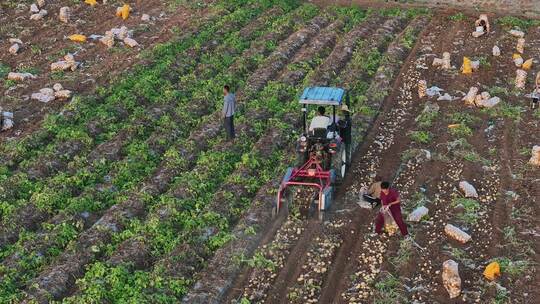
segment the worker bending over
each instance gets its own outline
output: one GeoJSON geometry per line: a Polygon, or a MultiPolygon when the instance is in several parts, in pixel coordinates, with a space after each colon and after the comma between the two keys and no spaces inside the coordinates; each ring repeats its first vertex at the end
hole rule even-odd
{"type": "Polygon", "coordinates": [[[390,187],[389,182],[385,181],[381,183],[381,188],[380,199],[382,203],[382,210],[377,216],[375,220],[375,232],[378,234],[382,233],[382,229],[384,225],[384,216],[383,212],[390,214],[396,223],[399,228],[402,235],[407,237],[408,233],[407,226],[403,220],[401,210],[401,202],[399,194],[397,190],[390,187]]]}

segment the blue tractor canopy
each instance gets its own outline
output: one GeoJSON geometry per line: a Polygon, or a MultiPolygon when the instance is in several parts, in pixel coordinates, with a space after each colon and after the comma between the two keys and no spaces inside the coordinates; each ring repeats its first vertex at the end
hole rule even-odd
{"type": "MultiPolygon", "coordinates": [[[[349,97],[345,89],[334,87],[306,87],[304,90],[298,102],[302,105],[303,118],[302,116],[304,133],[308,134],[307,125],[307,120],[308,106],[310,105],[327,107],[328,106],[332,107],[332,112],[327,111],[330,115],[331,120],[335,125],[336,121],[336,107],[340,107],[344,104],[350,107],[349,97]]],[[[346,119],[350,119],[348,113],[346,119]]]]}
{"type": "Polygon", "coordinates": [[[307,104],[327,106],[340,106],[345,98],[346,92],[343,88],[325,87],[307,87],[304,91],[300,98],[300,104],[307,104]]]}

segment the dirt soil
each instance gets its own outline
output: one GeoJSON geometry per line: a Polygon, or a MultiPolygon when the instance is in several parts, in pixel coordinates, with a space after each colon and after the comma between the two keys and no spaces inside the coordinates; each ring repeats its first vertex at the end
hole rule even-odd
{"type": "MultiPolygon", "coordinates": [[[[473,17],[450,22],[450,14],[437,14],[421,35],[395,82],[392,94],[385,99],[384,106],[373,127],[355,154],[348,177],[340,190],[333,209],[323,220],[312,218],[296,224],[285,221],[287,226],[277,232],[273,226],[263,237],[259,251],[283,250],[283,257],[276,260],[277,270],[268,278],[256,268],[246,268],[238,277],[227,298],[229,302],[236,303],[243,297],[261,298],[257,277],[269,286],[263,300],[251,300],[257,303],[532,303],[540,295],[536,287],[540,282],[537,270],[538,254],[538,205],[528,203],[540,200],[540,171],[527,164],[532,146],[539,142],[538,127],[538,112],[531,111],[528,100],[522,96],[529,91],[515,92],[513,83],[516,68],[511,58],[517,39],[508,34],[508,29],[495,25],[488,36],[476,39],[470,34],[473,17]],[[429,218],[418,224],[408,223],[414,242],[409,247],[398,235],[374,236],[372,224],[377,211],[357,207],[359,188],[368,185],[375,174],[391,182],[400,191],[406,216],[418,203],[420,195],[428,202],[429,218]],[[481,91],[504,87],[508,93],[493,93],[517,110],[519,119],[467,106],[460,100],[471,86],[479,86],[481,91]],[[457,186],[462,179],[471,182],[478,190],[480,207],[473,222],[463,221],[462,210],[452,205],[452,201],[464,197],[457,186]],[[428,100],[440,106],[439,115],[428,129],[432,138],[424,144],[411,141],[410,132],[419,129],[416,118],[422,112],[428,100]],[[451,300],[441,278],[442,264],[447,258],[458,261],[462,285],[462,295],[451,300]],[[462,152],[450,147],[457,138],[448,132],[448,126],[463,112],[473,118],[472,133],[466,138],[469,145],[462,152]],[[418,98],[417,85],[419,79],[427,80],[428,87],[437,86],[455,97],[455,101],[438,101],[434,98],[418,98]],[[494,283],[488,282],[481,274],[490,260],[511,261],[509,266],[502,266],[502,277],[494,283]],[[472,241],[464,245],[447,238],[443,228],[448,222],[461,227],[472,236],[472,241]],[[461,75],[460,68],[464,56],[480,59],[484,63],[471,75],[461,75]],[[453,69],[445,71],[430,66],[434,57],[441,57],[444,51],[451,52],[453,69]],[[402,158],[407,152],[424,149],[430,152],[430,160],[402,158]],[[504,50],[502,57],[493,57],[491,53],[494,44],[504,50]],[[388,286],[389,278],[395,278],[398,282],[388,286]],[[321,275],[312,277],[313,269],[321,275]],[[511,266],[523,265],[520,270],[511,266]]],[[[526,35],[527,47],[523,56],[527,59],[537,52],[540,37],[538,28],[531,28],[526,35]]],[[[534,66],[528,75],[535,75],[538,69],[534,66]]],[[[271,252],[269,259],[280,255],[271,252]]],[[[527,90],[533,86],[530,79],[527,90]]]]}
{"type": "MultiPolygon", "coordinates": [[[[115,16],[116,8],[122,4],[117,1],[110,1],[105,4],[99,2],[93,7],[81,1],[58,1],[47,3],[44,8],[49,14],[41,20],[30,20],[30,0],[19,3],[6,1],[0,4],[0,60],[1,67],[9,67],[10,72],[24,71],[34,73],[38,78],[15,83],[2,82],[0,88],[0,105],[3,109],[14,113],[15,127],[8,131],[0,133],[0,141],[10,138],[18,138],[31,133],[39,127],[46,113],[57,113],[67,102],[58,100],[46,103],[30,99],[31,94],[37,92],[42,88],[58,83],[75,94],[91,94],[97,87],[110,85],[115,78],[137,63],[144,63],[140,52],[150,49],[156,44],[167,41],[189,27],[198,16],[204,15],[206,10],[202,4],[201,9],[194,9],[186,6],[174,7],[167,1],[151,1],[131,2],[132,11],[128,19],[124,20],[115,16]],[[65,37],[73,34],[102,35],[111,28],[124,26],[133,31],[133,37],[141,46],[132,49],[117,41],[113,47],[109,49],[98,40],[89,39],[86,43],[73,42],[65,37]],[[51,73],[50,64],[62,59],[68,52],[74,54],[76,61],[81,62],[81,67],[73,72],[51,73]],[[60,7],[69,6],[71,10],[71,21],[67,24],[60,22],[58,18],[60,7]],[[23,45],[16,56],[7,51],[11,44],[8,38],[22,39],[23,45]],[[142,14],[150,15],[150,21],[141,21],[142,14]]],[[[214,2],[210,0],[203,3],[214,2]]]]}
{"type": "MultiPolygon", "coordinates": [[[[252,233],[256,229],[249,225],[252,241],[240,245],[257,247],[252,266],[242,264],[240,271],[226,270],[234,276],[220,292],[220,303],[296,303],[532,303],[540,296],[540,277],[538,273],[540,224],[540,169],[527,164],[533,145],[540,145],[539,123],[540,111],[532,111],[524,95],[532,90],[532,80],[540,68],[535,60],[525,91],[513,88],[516,69],[512,59],[517,39],[496,23],[488,36],[475,39],[471,34],[475,17],[451,18],[452,12],[439,12],[424,19],[417,39],[400,54],[399,49],[410,39],[405,17],[375,16],[343,35],[337,31],[344,24],[316,17],[316,23],[297,31],[287,39],[282,52],[269,57],[275,64],[257,68],[247,82],[253,91],[263,90],[272,79],[299,84],[304,77],[313,85],[329,85],[335,77],[356,78],[350,75],[336,75],[338,70],[359,71],[348,67],[358,42],[368,42],[383,54],[394,54],[395,63],[383,56],[381,67],[396,67],[388,76],[382,68],[374,75],[360,75],[374,91],[367,91],[365,104],[379,111],[375,119],[360,117],[367,133],[356,149],[345,181],[340,187],[330,210],[321,214],[314,212],[299,217],[293,206],[271,221],[266,219],[265,231],[252,233]],[[389,181],[400,193],[405,217],[418,206],[427,206],[430,215],[418,223],[407,222],[412,241],[403,239],[399,233],[373,234],[373,220],[379,211],[360,205],[361,188],[369,185],[377,175],[389,181]],[[461,294],[451,300],[441,277],[442,263],[450,258],[458,262],[461,281],[461,294]],[[465,105],[462,98],[472,85],[501,98],[504,102],[489,110],[465,105]],[[450,101],[418,96],[418,80],[426,80],[428,88],[436,85],[454,98],[450,101]],[[458,226],[473,237],[467,244],[461,244],[445,235],[444,226],[449,223],[458,226]],[[502,264],[502,276],[494,282],[487,281],[482,274],[486,264],[495,260],[502,264]],[[323,62],[312,76],[286,69],[287,63],[297,61],[307,65],[323,62]],[[471,75],[460,74],[464,55],[480,62],[480,68],[471,75]],[[468,201],[458,187],[460,181],[467,181],[476,187],[479,197],[468,201]],[[452,69],[444,70],[432,66],[433,59],[442,57],[443,52],[450,52],[452,69]],[[370,40],[385,24],[389,29],[378,44],[370,40]],[[419,116],[433,108],[436,113],[424,126],[419,116]],[[386,97],[376,90],[386,81],[391,92],[386,97]],[[491,56],[494,44],[502,49],[501,57],[491,56]],[[320,53],[322,58],[313,59],[313,52],[320,53]],[[457,132],[448,125],[458,125],[457,132]]],[[[137,63],[145,64],[140,51],[173,38],[194,23],[194,19],[206,13],[204,9],[181,8],[170,12],[165,2],[136,1],[131,17],[124,22],[113,14],[118,2],[91,7],[83,3],[63,2],[46,4],[50,15],[40,21],[29,21],[29,4],[1,3],[0,34],[0,62],[14,71],[34,71],[38,78],[14,85],[4,80],[0,104],[5,110],[15,112],[15,129],[0,134],[0,141],[24,136],[39,128],[45,114],[60,112],[65,102],[56,101],[44,104],[28,99],[31,94],[57,82],[78,94],[91,94],[98,85],[106,85],[137,63]],[[110,50],[98,42],[77,44],[63,38],[73,33],[98,34],[122,25],[134,30],[134,37],[143,47],[131,50],[119,44],[110,50]],[[83,66],[75,72],[50,73],[50,63],[59,59],[67,52],[73,52],[83,66]],[[72,24],[65,25],[56,20],[59,7],[69,4],[72,8],[72,24]],[[25,44],[17,56],[7,54],[7,37],[20,38],[25,44]],[[146,25],[139,20],[143,12],[153,17],[146,25]]],[[[146,269],[165,264],[170,276],[198,273],[196,279],[204,276],[204,265],[212,264],[205,252],[198,252],[198,244],[177,246],[170,257],[186,256],[182,264],[172,258],[150,259],[142,239],[124,243],[109,261],[114,264],[132,257],[137,269],[146,269]],[[129,248],[140,249],[138,255],[129,248]]],[[[99,257],[86,249],[99,240],[109,240],[109,234],[97,227],[84,233],[75,250],[68,252],[52,272],[68,281],[82,275],[83,267],[99,257]],[[74,259],[81,271],[62,271],[74,259]]],[[[205,124],[206,133],[189,135],[184,151],[194,151],[187,168],[207,169],[194,163],[201,151],[230,151],[243,155],[233,143],[210,146],[210,133],[218,134],[221,121],[205,124]]],[[[114,226],[130,216],[143,219],[147,211],[142,199],[135,195],[132,200],[107,210],[99,222],[114,226]]],[[[540,52],[540,27],[527,29],[524,59],[531,58],[540,52]]],[[[264,207],[255,210],[269,218],[272,189],[263,189],[264,207]]],[[[187,196],[187,188],[180,184],[170,192],[180,197],[187,196]]],[[[244,133],[256,132],[251,123],[242,122],[239,129],[244,133]]],[[[39,277],[43,286],[47,286],[49,276],[47,268],[39,277]]],[[[257,108],[252,111],[267,120],[267,110],[257,108]]],[[[61,292],[72,294],[76,292],[67,282],[61,292]]],[[[274,142],[271,134],[260,143],[274,142]]],[[[159,173],[154,181],[156,190],[160,185],[159,173]]],[[[218,208],[209,203],[212,211],[229,212],[218,208]]],[[[171,170],[170,179],[181,173],[171,170]]]]}

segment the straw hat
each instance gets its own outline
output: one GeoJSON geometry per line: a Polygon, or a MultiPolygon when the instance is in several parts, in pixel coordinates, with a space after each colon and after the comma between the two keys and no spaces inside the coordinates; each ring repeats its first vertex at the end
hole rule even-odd
{"type": "Polygon", "coordinates": [[[346,104],[343,104],[341,107],[341,109],[342,111],[351,113],[350,109],[349,108],[346,104]]]}

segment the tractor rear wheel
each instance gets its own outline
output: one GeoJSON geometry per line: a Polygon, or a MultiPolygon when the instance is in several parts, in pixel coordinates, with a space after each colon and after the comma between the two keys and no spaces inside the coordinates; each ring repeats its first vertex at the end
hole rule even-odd
{"type": "Polygon", "coordinates": [[[342,143],[341,147],[333,157],[333,159],[332,166],[336,173],[337,179],[338,181],[342,181],[345,177],[347,170],[347,160],[348,162],[347,150],[344,143],[343,145],[342,143]]]}

